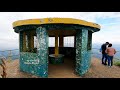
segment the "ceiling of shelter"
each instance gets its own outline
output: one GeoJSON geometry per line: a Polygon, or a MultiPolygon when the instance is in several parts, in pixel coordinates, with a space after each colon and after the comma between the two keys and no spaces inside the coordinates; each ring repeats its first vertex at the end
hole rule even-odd
{"type": "Polygon", "coordinates": [[[63,36],[74,36],[76,34],[76,30],[48,30],[48,35],[51,36],[56,36],[54,35],[63,36]]]}
{"type": "MultiPolygon", "coordinates": [[[[74,36],[76,34],[76,30],[47,30],[48,34],[50,37],[54,37],[55,35],[62,36],[74,36]]],[[[34,30],[26,30],[26,34],[29,35],[30,35],[30,33],[35,36],[36,36],[36,31],[34,30]]]]}

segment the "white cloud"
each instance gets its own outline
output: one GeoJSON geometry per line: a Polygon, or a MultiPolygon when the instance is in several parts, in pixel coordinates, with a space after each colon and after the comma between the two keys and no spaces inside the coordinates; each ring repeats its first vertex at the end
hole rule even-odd
{"type": "Polygon", "coordinates": [[[0,50],[3,48],[1,48],[3,45],[6,49],[8,46],[6,46],[9,42],[9,47],[15,47],[18,48],[18,34],[15,33],[12,27],[12,24],[14,21],[26,19],[40,18],[55,17],[60,17],[73,18],[85,20],[91,22],[95,22],[96,24],[97,20],[97,19],[114,18],[118,18],[118,21],[117,22],[109,23],[106,25],[101,25],[102,27],[100,31],[93,34],[93,42],[101,42],[101,43],[105,41],[118,42],[120,43],[120,40],[117,38],[120,38],[119,36],[120,32],[120,28],[119,24],[120,18],[119,20],[120,16],[120,12],[0,12],[0,25],[1,27],[0,32],[1,30],[0,35],[0,50]],[[109,38],[105,39],[106,36],[109,36],[109,38]]]}
{"type": "Polygon", "coordinates": [[[113,25],[109,25],[102,27],[100,31],[93,34],[93,43],[104,43],[104,42],[108,41],[112,43],[119,43],[120,45],[120,26],[118,22],[117,24],[113,25]]]}

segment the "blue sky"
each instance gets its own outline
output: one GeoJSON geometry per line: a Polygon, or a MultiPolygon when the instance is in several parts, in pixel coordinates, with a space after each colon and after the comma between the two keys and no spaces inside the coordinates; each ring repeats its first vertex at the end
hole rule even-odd
{"type": "Polygon", "coordinates": [[[97,43],[101,43],[106,41],[110,42],[114,44],[120,44],[120,39],[119,41],[120,35],[119,37],[120,33],[120,29],[119,31],[120,27],[120,21],[119,17],[111,17],[113,18],[109,17],[105,17],[107,18],[97,18],[96,20],[96,24],[97,22],[100,26],[101,24],[101,30],[99,32],[95,33],[94,34],[93,40],[95,40],[92,42],[97,43]]]}
{"type": "Polygon", "coordinates": [[[114,44],[120,44],[120,12],[0,12],[0,44],[0,50],[15,49],[19,47],[19,41],[18,39],[19,37],[17,33],[15,33],[12,27],[12,24],[14,21],[28,19],[41,18],[56,17],[73,18],[85,20],[91,22],[93,22],[99,24],[101,26],[101,30],[98,32],[93,33],[92,43],[94,44],[95,43],[101,44],[107,41],[108,41],[114,44]]]}

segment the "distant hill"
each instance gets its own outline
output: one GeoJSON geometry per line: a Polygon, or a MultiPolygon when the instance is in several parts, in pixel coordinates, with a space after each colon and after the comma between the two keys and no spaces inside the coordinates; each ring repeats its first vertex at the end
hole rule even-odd
{"type": "MultiPolygon", "coordinates": [[[[100,44],[93,44],[92,47],[92,56],[97,58],[101,59],[102,55],[100,51],[99,50],[101,46],[100,44]]],[[[17,49],[15,49],[11,51],[11,54],[12,58],[11,56],[12,60],[14,60],[19,58],[19,50],[17,49]]],[[[115,44],[113,47],[118,51],[115,55],[115,59],[116,58],[120,60],[120,45],[119,44],[115,44]]],[[[3,57],[9,58],[10,57],[9,54],[10,56],[10,51],[8,50],[4,50],[6,51],[0,51],[0,56],[5,56],[3,57]]],[[[71,44],[71,46],[72,46],[72,45],[71,44]]]]}
{"type": "MultiPolygon", "coordinates": [[[[102,55],[100,51],[99,50],[101,46],[100,44],[93,44],[92,47],[92,56],[96,57],[100,59],[101,59],[102,55]]],[[[117,52],[114,57],[115,57],[115,58],[120,60],[120,44],[114,44],[113,47],[115,48],[117,52]]]]}
{"type": "Polygon", "coordinates": [[[7,58],[7,59],[12,58],[10,59],[14,60],[19,58],[19,50],[17,49],[13,49],[15,50],[10,50],[0,51],[0,56],[3,56],[7,58]]]}

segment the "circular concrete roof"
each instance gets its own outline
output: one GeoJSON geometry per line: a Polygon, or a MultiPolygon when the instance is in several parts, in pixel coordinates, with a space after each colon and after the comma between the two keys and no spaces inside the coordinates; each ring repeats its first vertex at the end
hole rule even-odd
{"type": "Polygon", "coordinates": [[[18,26],[27,25],[36,25],[49,24],[74,24],[87,26],[95,28],[100,29],[100,25],[96,24],[97,23],[88,22],[83,20],[70,18],[42,18],[40,19],[33,19],[21,20],[13,22],[13,28],[18,26]]]}

